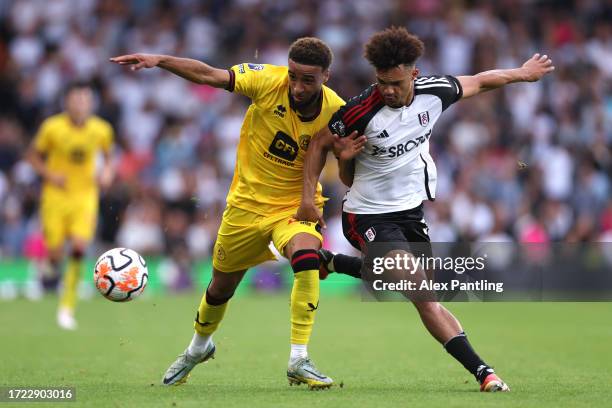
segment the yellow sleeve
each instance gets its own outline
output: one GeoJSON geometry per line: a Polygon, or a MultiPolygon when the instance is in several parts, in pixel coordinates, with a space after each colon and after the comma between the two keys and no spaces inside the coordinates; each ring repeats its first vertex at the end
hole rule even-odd
{"type": "Polygon", "coordinates": [[[100,142],[100,148],[106,153],[110,152],[113,144],[114,138],[114,132],[112,127],[107,121],[101,121],[103,129],[102,136],[100,142]]]}
{"type": "Polygon", "coordinates": [[[34,149],[41,153],[48,153],[52,146],[52,123],[50,119],[45,119],[41,125],[34,139],[34,149]]]}
{"type": "Polygon", "coordinates": [[[230,68],[230,82],[227,89],[231,92],[235,92],[247,96],[254,102],[256,102],[270,92],[275,86],[279,84],[282,79],[282,68],[273,65],[263,64],[241,63],[230,68]]]}
{"type": "Polygon", "coordinates": [[[334,95],[332,103],[332,108],[333,108],[332,112],[334,113],[339,109],[347,103],[341,98],[341,97],[334,93],[334,95]]]}

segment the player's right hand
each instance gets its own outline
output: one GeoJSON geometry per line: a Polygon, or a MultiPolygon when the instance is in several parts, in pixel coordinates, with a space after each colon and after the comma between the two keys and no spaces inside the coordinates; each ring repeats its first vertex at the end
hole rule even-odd
{"type": "Polygon", "coordinates": [[[55,186],[60,188],[64,188],[66,183],[66,178],[64,175],[57,173],[50,173],[46,175],[45,180],[51,184],[55,186]]]}
{"type": "Polygon", "coordinates": [[[342,138],[334,134],[334,142],[333,147],[334,155],[340,160],[351,160],[355,157],[364,149],[367,139],[364,135],[359,136],[358,131],[354,131],[347,137],[342,138]]]}
{"type": "Polygon", "coordinates": [[[139,53],[137,54],[131,54],[114,57],[109,59],[112,62],[114,62],[120,65],[131,65],[130,69],[134,71],[138,70],[142,68],[151,68],[155,67],[160,63],[161,59],[160,55],[148,54],[143,54],[139,53]]]}
{"type": "Polygon", "coordinates": [[[298,221],[302,221],[317,222],[323,229],[328,228],[327,227],[322,214],[318,207],[313,203],[306,203],[302,202],[296,213],[295,217],[298,221]]]}

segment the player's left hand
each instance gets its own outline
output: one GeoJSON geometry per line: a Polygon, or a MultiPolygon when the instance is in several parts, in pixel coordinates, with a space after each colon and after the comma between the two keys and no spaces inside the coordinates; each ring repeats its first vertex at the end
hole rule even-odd
{"type": "Polygon", "coordinates": [[[335,156],[340,160],[351,160],[355,157],[364,149],[367,138],[363,135],[359,136],[358,131],[354,131],[347,137],[342,138],[334,134],[333,136],[334,138],[333,151],[335,156]]]}
{"type": "Polygon", "coordinates": [[[294,218],[300,221],[318,222],[323,229],[327,228],[325,221],[324,221],[322,213],[314,203],[306,203],[302,202],[294,218]]]}
{"type": "Polygon", "coordinates": [[[533,57],[528,60],[523,64],[521,68],[524,74],[524,81],[531,82],[537,81],[542,78],[546,74],[552,72],[555,68],[552,64],[552,60],[546,55],[541,55],[537,52],[533,57]]]}

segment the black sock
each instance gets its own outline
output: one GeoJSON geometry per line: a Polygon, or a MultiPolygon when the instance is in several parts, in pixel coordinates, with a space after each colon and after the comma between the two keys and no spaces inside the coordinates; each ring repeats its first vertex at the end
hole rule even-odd
{"type": "Polygon", "coordinates": [[[361,258],[342,254],[336,254],[333,259],[333,263],[335,272],[349,275],[358,279],[362,279],[361,270],[362,266],[362,262],[361,258]]]}
{"type": "Polygon", "coordinates": [[[478,382],[480,383],[493,371],[488,371],[490,368],[475,352],[469,342],[464,332],[461,332],[460,334],[450,339],[444,346],[447,352],[453,356],[457,360],[471,373],[475,376],[478,382]]]}
{"type": "Polygon", "coordinates": [[[61,264],[60,262],[51,260],[49,263],[49,268],[43,271],[41,278],[41,284],[44,292],[48,293],[52,292],[56,292],[59,286],[60,279],[61,275],[61,269],[60,271],[61,264]]]}

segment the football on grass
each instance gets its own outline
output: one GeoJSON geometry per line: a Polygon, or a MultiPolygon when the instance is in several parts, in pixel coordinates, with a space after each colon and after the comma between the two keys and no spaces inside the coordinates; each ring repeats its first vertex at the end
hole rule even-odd
{"type": "Polygon", "coordinates": [[[99,257],[95,265],[94,272],[94,279],[95,285],[98,290],[103,296],[112,301],[121,302],[129,301],[139,296],[145,289],[148,279],[148,272],[145,260],[138,253],[133,250],[125,248],[115,248],[106,252],[99,257]]]}

